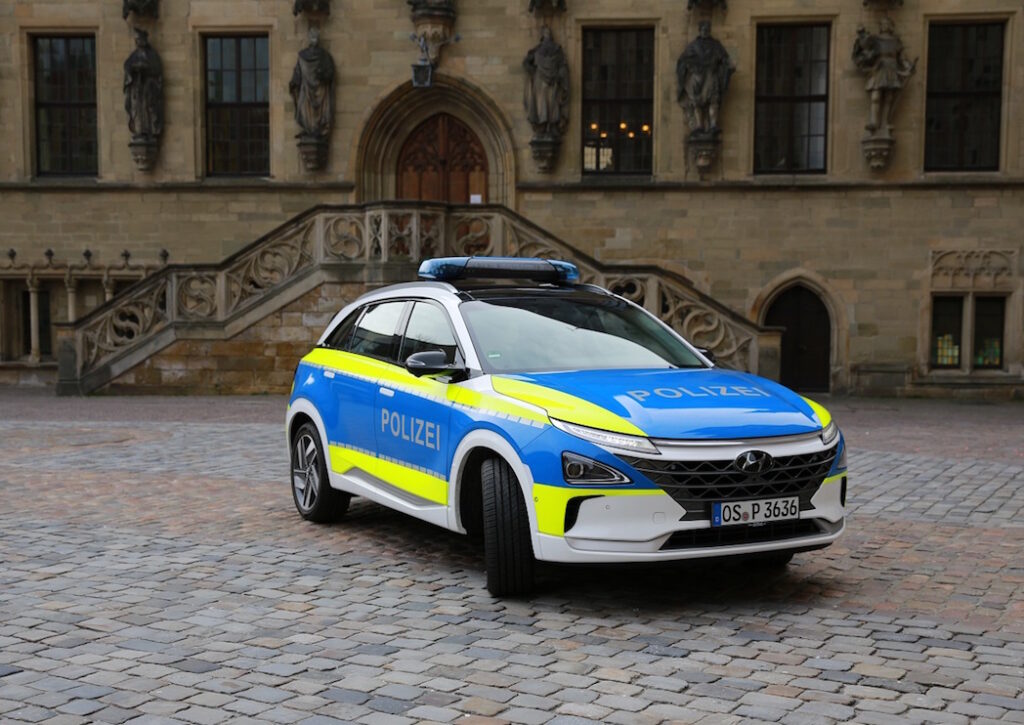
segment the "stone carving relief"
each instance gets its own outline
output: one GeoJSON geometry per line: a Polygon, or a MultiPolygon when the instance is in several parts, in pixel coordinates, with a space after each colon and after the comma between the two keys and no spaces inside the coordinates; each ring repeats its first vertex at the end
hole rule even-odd
{"type": "Polygon", "coordinates": [[[860,72],[867,77],[866,87],[870,100],[869,118],[865,126],[866,133],[862,141],[863,152],[872,170],[884,170],[888,165],[894,143],[892,132],[892,121],[895,105],[908,79],[915,73],[917,60],[909,61],[904,57],[904,45],[895,31],[895,27],[891,18],[885,17],[881,20],[879,33],[871,34],[862,25],[858,30],[852,54],[853,61],[860,72]]]}
{"type": "Polygon", "coordinates": [[[559,44],[554,41],[550,28],[544,27],[541,31],[541,42],[529,51],[523,63],[526,74],[524,94],[524,108],[534,133],[530,146],[540,171],[547,173],[553,170],[568,122],[569,104],[569,68],[565,52],[559,44]]]}
{"type": "Polygon", "coordinates": [[[295,0],[293,8],[293,15],[297,16],[303,13],[314,15],[330,15],[330,0],[295,0]]]}
{"type": "Polygon", "coordinates": [[[933,289],[968,290],[1003,290],[1012,291],[1016,285],[1017,251],[1005,249],[978,249],[976,250],[932,250],[931,255],[931,285],[933,289]]]}
{"type": "Polygon", "coordinates": [[[159,0],[123,0],[123,6],[122,8],[123,18],[126,19],[133,13],[139,17],[145,17],[158,18],[159,0]]]}
{"type": "Polygon", "coordinates": [[[167,323],[167,277],[162,277],[154,285],[146,285],[124,300],[109,314],[104,315],[83,330],[83,361],[86,368],[90,367],[126,348],[136,340],[150,335],[167,323]]]}
{"type": "Polygon", "coordinates": [[[185,319],[211,319],[215,317],[217,306],[216,292],[217,288],[216,274],[193,273],[178,279],[177,285],[178,309],[179,316],[185,319]]]}
{"type": "Polygon", "coordinates": [[[295,275],[297,271],[314,265],[314,240],[315,222],[308,221],[281,238],[252,250],[233,263],[225,272],[228,295],[226,314],[231,314],[246,305],[250,300],[261,297],[275,286],[295,275]]]}
{"type": "Polygon", "coordinates": [[[677,61],[678,101],[684,110],[690,131],[688,138],[689,151],[702,175],[708,171],[718,156],[721,139],[719,120],[722,103],[735,68],[726,49],[719,41],[711,36],[711,22],[701,21],[698,36],[689,44],[677,61]]]}
{"type": "Polygon", "coordinates": [[[306,171],[321,171],[326,165],[334,114],[334,95],[335,65],[331,54],[319,44],[319,31],[316,27],[309,29],[309,45],[300,52],[289,86],[289,90],[295,105],[295,119],[301,130],[297,137],[300,152],[306,171]]]}
{"type": "Polygon", "coordinates": [[[422,54],[432,67],[439,65],[441,48],[458,39],[453,34],[457,13],[454,0],[406,0],[410,7],[415,30],[413,39],[421,49],[422,54]]]}
{"type": "Polygon", "coordinates": [[[149,171],[154,167],[159,151],[160,141],[164,127],[163,72],[161,58],[155,49],[149,44],[148,33],[144,30],[135,28],[136,48],[124,63],[124,83],[123,88],[131,140],[129,145],[138,170],[149,171]]]}

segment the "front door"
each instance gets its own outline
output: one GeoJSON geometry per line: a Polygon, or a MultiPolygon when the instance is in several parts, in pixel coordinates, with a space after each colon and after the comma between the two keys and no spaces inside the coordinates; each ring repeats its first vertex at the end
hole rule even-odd
{"type": "Polygon", "coordinates": [[[781,383],[792,389],[809,392],[828,392],[830,388],[831,323],[828,311],[821,299],[811,289],[798,285],[787,289],[772,302],[765,319],[765,325],[784,327],[781,349],[781,383]]]}
{"type": "Polygon", "coordinates": [[[427,119],[410,134],[400,153],[397,174],[397,198],[405,200],[433,201],[454,204],[487,203],[488,181],[488,161],[482,144],[474,132],[455,117],[441,112],[427,119]]]}

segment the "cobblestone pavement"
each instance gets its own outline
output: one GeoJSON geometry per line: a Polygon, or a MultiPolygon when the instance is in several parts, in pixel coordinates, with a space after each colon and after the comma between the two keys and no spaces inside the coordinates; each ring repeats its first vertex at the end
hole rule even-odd
{"type": "Polygon", "coordinates": [[[542,568],[539,594],[527,600],[495,601],[484,588],[482,555],[472,542],[357,499],[347,519],[330,527],[304,523],[294,512],[286,484],[281,399],[92,399],[68,401],[0,389],[0,722],[370,723],[446,722],[579,723],[600,722],[971,723],[1024,721],[1024,405],[838,400],[830,403],[851,440],[852,512],[848,533],[831,549],[798,556],[786,572],[773,574],[738,565],[542,568]]]}

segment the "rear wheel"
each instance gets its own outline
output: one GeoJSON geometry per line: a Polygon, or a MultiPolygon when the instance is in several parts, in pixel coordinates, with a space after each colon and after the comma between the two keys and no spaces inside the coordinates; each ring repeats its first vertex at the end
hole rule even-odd
{"type": "Polygon", "coordinates": [[[514,596],[528,594],[534,587],[534,561],[528,516],[520,485],[513,471],[505,461],[492,457],[484,462],[481,469],[482,489],[483,531],[488,591],[494,596],[514,596]]]}
{"type": "Polygon", "coordinates": [[[326,523],[338,519],[347,511],[351,496],[332,488],[329,481],[325,457],[318,431],[312,423],[306,423],[298,429],[293,439],[291,450],[291,474],[293,498],[297,510],[305,519],[319,523],[326,523]]]}

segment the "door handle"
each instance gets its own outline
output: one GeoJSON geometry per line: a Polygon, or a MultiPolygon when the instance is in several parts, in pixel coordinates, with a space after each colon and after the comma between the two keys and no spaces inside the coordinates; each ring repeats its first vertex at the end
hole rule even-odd
{"type": "Polygon", "coordinates": [[[384,387],[380,387],[379,392],[383,395],[387,397],[394,397],[395,391],[389,388],[384,387]]]}
{"type": "Polygon", "coordinates": [[[332,371],[328,370],[324,370],[323,375],[324,373],[324,377],[331,379],[334,379],[336,374],[332,371]]]}

